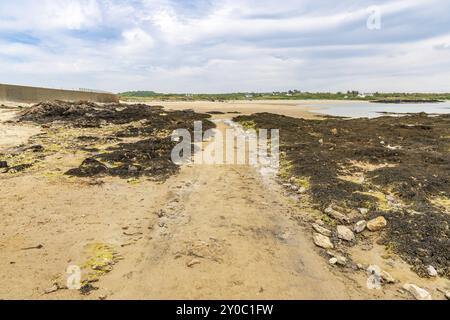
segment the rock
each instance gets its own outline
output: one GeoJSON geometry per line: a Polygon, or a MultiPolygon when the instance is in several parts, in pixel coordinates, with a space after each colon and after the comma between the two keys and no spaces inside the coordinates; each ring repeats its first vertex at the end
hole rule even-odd
{"type": "Polygon", "coordinates": [[[363,220],[360,220],[362,221],[358,221],[355,225],[354,228],[354,232],[359,233],[363,232],[366,228],[367,224],[367,221],[363,220]]]}
{"type": "Polygon", "coordinates": [[[333,128],[332,130],[331,128],[331,133],[334,135],[338,135],[338,129],[337,128],[333,128]]]}
{"type": "Polygon", "coordinates": [[[312,224],[313,229],[317,232],[325,236],[330,237],[332,234],[333,233],[329,230],[319,225],[314,223],[315,224],[312,224]]]}
{"type": "Polygon", "coordinates": [[[346,265],[348,261],[346,257],[340,255],[336,255],[333,257],[337,260],[337,264],[342,265],[340,266],[344,266],[346,265]]]}
{"type": "Polygon", "coordinates": [[[50,294],[55,292],[59,290],[60,289],[58,285],[56,284],[53,285],[53,286],[49,288],[44,291],[45,294],[50,294]]]}
{"type": "Polygon", "coordinates": [[[332,266],[333,265],[337,264],[338,260],[338,259],[334,257],[330,259],[329,262],[332,266]]]}
{"type": "Polygon", "coordinates": [[[297,192],[301,194],[306,193],[308,189],[307,188],[302,186],[302,187],[299,188],[297,192]]]}
{"type": "Polygon", "coordinates": [[[5,161],[0,161],[0,168],[8,168],[8,163],[5,161]]]}
{"type": "Polygon", "coordinates": [[[128,172],[130,173],[134,173],[138,171],[138,168],[134,166],[129,166],[128,168],[128,172]]]}
{"type": "Polygon", "coordinates": [[[449,300],[450,300],[450,291],[449,291],[445,293],[445,297],[449,300]]]}
{"type": "Polygon", "coordinates": [[[320,226],[324,226],[326,224],[321,220],[319,219],[315,221],[315,225],[316,224],[320,226]]]}
{"type": "Polygon", "coordinates": [[[341,255],[335,253],[331,251],[327,251],[327,254],[332,258],[337,259],[332,261],[335,261],[335,264],[340,264],[338,265],[344,266],[346,265],[348,261],[347,258],[341,255]]]}
{"type": "Polygon", "coordinates": [[[364,270],[367,268],[365,267],[364,266],[364,265],[359,263],[356,265],[359,270],[364,270]]]}
{"type": "Polygon", "coordinates": [[[386,228],[387,223],[386,219],[382,216],[380,216],[372,220],[370,220],[367,224],[367,228],[371,231],[377,231],[383,229],[385,226],[386,228]]]}
{"type": "Polygon", "coordinates": [[[187,264],[186,263],[187,267],[191,268],[196,265],[201,263],[200,260],[196,259],[194,259],[190,261],[187,264]]]}
{"type": "Polygon", "coordinates": [[[345,215],[335,210],[334,210],[332,206],[327,207],[324,212],[331,217],[337,220],[342,223],[348,223],[350,222],[349,218],[345,215]]]}
{"type": "Polygon", "coordinates": [[[366,215],[369,211],[369,209],[365,208],[358,208],[358,210],[362,215],[366,215]]]}
{"type": "Polygon", "coordinates": [[[383,270],[380,275],[381,275],[382,280],[387,283],[394,283],[396,282],[395,278],[394,278],[387,272],[383,270]]]}
{"type": "Polygon", "coordinates": [[[432,277],[436,277],[438,274],[436,270],[433,266],[432,267],[431,265],[427,267],[427,271],[428,275],[432,277]]]}
{"type": "Polygon", "coordinates": [[[432,300],[432,298],[429,292],[413,284],[406,284],[403,286],[403,290],[404,289],[413,295],[416,300],[432,300]]]}
{"type": "Polygon", "coordinates": [[[346,241],[354,241],[355,239],[354,233],[348,227],[340,225],[341,226],[337,226],[337,232],[338,238],[342,239],[346,241]]]}
{"type": "Polygon", "coordinates": [[[313,236],[314,243],[319,247],[326,249],[330,249],[334,248],[334,246],[331,241],[329,237],[323,235],[318,233],[314,233],[313,236]]]}

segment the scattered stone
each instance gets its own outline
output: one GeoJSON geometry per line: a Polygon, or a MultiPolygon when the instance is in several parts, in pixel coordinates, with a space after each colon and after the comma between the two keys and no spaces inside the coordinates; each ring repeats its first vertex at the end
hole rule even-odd
{"type": "Polygon", "coordinates": [[[343,223],[348,223],[350,222],[348,217],[345,215],[335,210],[334,210],[332,206],[327,207],[324,212],[331,217],[343,223]]]}
{"type": "Polygon", "coordinates": [[[381,275],[382,280],[387,283],[394,283],[396,282],[395,278],[394,278],[387,272],[383,270],[380,275],[381,275]]]}
{"type": "Polygon", "coordinates": [[[332,234],[333,233],[329,230],[315,223],[313,224],[312,225],[313,229],[317,232],[325,236],[330,237],[332,234]]]}
{"type": "Polygon", "coordinates": [[[187,267],[191,268],[196,265],[201,263],[201,261],[197,259],[194,259],[192,260],[187,263],[187,267]]]}
{"type": "Polygon", "coordinates": [[[332,130],[331,128],[331,133],[334,135],[338,135],[338,129],[337,128],[333,128],[332,130]]]}
{"type": "Polygon", "coordinates": [[[367,224],[367,221],[363,220],[360,220],[362,221],[358,221],[355,225],[354,228],[354,232],[359,233],[363,232],[366,228],[367,224]]]}
{"type": "Polygon", "coordinates": [[[433,266],[432,267],[431,265],[427,267],[427,271],[428,275],[432,277],[436,277],[438,274],[436,270],[433,266]]]}
{"type": "Polygon", "coordinates": [[[385,226],[386,228],[387,223],[386,219],[382,216],[380,216],[372,220],[370,220],[367,224],[367,228],[371,231],[377,231],[383,229],[385,226]]]}
{"type": "Polygon", "coordinates": [[[338,259],[334,257],[330,259],[329,262],[331,265],[334,265],[338,263],[338,259]]]}
{"type": "Polygon", "coordinates": [[[313,236],[314,243],[319,247],[326,249],[333,249],[334,247],[329,237],[323,235],[318,233],[314,233],[313,236]]]}
{"type": "Polygon", "coordinates": [[[369,209],[365,208],[358,208],[358,211],[363,215],[367,215],[369,211],[369,209]]]}
{"type": "Polygon", "coordinates": [[[7,161],[0,161],[0,168],[8,168],[8,164],[7,161]]]}
{"type": "Polygon", "coordinates": [[[403,286],[403,290],[404,289],[413,295],[416,300],[432,300],[432,298],[429,292],[424,289],[417,286],[418,285],[410,284],[406,284],[403,286]]]}
{"type": "Polygon", "coordinates": [[[346,265],[348,261],[346,257],[338,255],[334,257],[337,259],[337,263],[342,266],[345,266],[346,265]]]}
{"type": "Polygon", "coordinates": [[[359,270],[364,270],[367,268],[363,267],[365,266],[359,263],[356,265],[359,270]]]}
{"type": "Polygon", "coordinates": [[[450,291],[449,291],[445,293],[445,297],[449,300],[450,300],[450,291]]]}
{"type": "Polygon", "coordinates": [[[341,226],[337,226],[337,232],[338,238],[342,239],[346,241],[354,241],[355,239],[354,233],[347,227],[345,226],[339,225],[341,226]]]}

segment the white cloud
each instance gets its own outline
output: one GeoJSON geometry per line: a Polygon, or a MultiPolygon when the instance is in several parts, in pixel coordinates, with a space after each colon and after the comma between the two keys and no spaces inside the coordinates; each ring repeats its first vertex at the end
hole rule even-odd
{"type": "Polygon", "coordinates": [[[335,3],[321,0],[287,0],[282,2],[266,0],[179,1],[163,0],[48,0],[42,1],[19,0],[0,3],[0,82],[10,82],[58,87],[88,87],[118,91],[133,89],[144,89],[177,92],[195,91],[200,92],[276,90],[295,88],[306,90],[337,90],[358,89],[363,90],[450,91],[450,84],[442,80],[450,77],[448,21],[449,4],[446,0],[340,1],[335,3]],[[382,30],[372,31],[366,29],[367,8],[375,4],[380,8],[382,15],[382,30]]]}

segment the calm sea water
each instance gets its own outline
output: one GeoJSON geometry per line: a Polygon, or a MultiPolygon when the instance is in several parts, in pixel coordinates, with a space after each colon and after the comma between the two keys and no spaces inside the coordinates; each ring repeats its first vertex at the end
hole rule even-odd
{"type": "Polygon", "coordinates": [[[314,112],[335,116],[350,117],[355,118],[366,117],[371,118],[383,116],[381,112],[398,113],[416,113],[425,112],[431,114],[439,114],[450,113],[450,101],[440,103],[409,104],[388,104],[364,102],[334,103],[315,105],[312,102],[311,106],[317,108],[314,112]]]}

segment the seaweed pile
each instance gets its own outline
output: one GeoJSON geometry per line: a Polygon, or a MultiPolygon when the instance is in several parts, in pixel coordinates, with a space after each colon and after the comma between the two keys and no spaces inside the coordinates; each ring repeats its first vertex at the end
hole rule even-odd
{"type": "Polygon", "coordinates": [[[439,268],[444,276],[450,277],[450,114],[431,117],[426,114],[415,114],[402,117],[381,117],[373,119],[347,119],[327,118],[323,120],[306,120],[265,113],[260,113],[250,116],[239,116],[234,119],[242,123],[254,123],[257,128],[280,129],[282,161],[281,178],[293,181],[307,182],[308,192],[316,206],[322,210],[333,206],[352,213],[354,220],[373,216],[384,215],[389,222],[383,243],[392,248],[413,266],[420,275],[426,275],[426,266],[431,264],[439,268]],[[369,216],[363,217],[358,208],[366,208],[369,216]]]}
{"type": "Polygon", "coordinates": [[[159,106],[115,104],[107,104],[103,105],[87,102],[67,102],[57,101],[40,103],[22,112],[18,121],[29,121],[40,124],[46,127],[61,126],[69,128],[78,128],[80,135],[69,141],[73,144],[72,149],[79,149],[92,152],[92,156],[86,158],[79,167],[69,170],[66,174],[71,176],[88,177],[109,175],[124,178],[137,178],[143,176],[156,180],[164,180],[178,171],[178,166],[171,161],[171,152],[175,144],[170,137],[173,130],[181,128],[193,131],[195,121],[202,121],[204,130],[207,130],[215,126],[209,119],[210,115],[196,113],[192,110],[172,111],[165,111],[159,106]],[[89,135],[84,132],[90,128],[98,128],[98,135],[89,135]],[[100,144],[108,145],[104,152],[94,147],[100,144]],[[121,139],[132,138],[132,142],[123,143],[121,139]]]}

